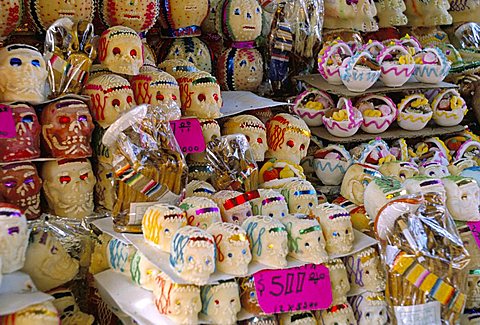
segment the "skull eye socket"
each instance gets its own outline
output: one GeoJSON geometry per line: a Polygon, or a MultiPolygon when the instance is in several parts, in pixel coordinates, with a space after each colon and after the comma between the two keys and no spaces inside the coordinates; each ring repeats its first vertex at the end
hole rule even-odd
{"type": "Polygon", "coordinates": [[[119,55],[121,52],[120,48],[116,47],[114,49],[113,47],[112,53],[115,55],[119,55]]]}
{"type": "Polygon", "coordinates": [[[12,181],[8,181],[4,182],[4,186],[10,189],[13,188],[15,188],[17,186],[17,182],[14,180],[10,180],[12,181]]]}
{"type": "Polygon", "coordinates": [[[177,100],[177,96],[173,94],[172,95],[172,100],[176,101],[177,100]]]}
{"type": "Polygon", "coordinates": [[[300,150],[305,150],[305,145],[303,144],[301,145],[300,146],[300,150]]]}
{"type": "Polygon", "coordinates": [[[33,176],[29,176],[31,177],[27,177],[24,181],[24,184],[29,184],[34,182],[34,180],[33,176]]]}
{"type": "Polygon", "coordinates": [[[32,60],[31,63],[32,65],[36,67],[40,67],[41,65],[39,60],[35,59],[36,60],[32,60]]]}
{"type": "Polygon", "coordinates": [[[70,117],[66,116],[62,116],[59,118],[59,122],[62,124],[67,124],[71,122],[71,121],[70,117]]]}
{"type": "Polygon", "coordinates": [[[71,177],[69,176],[61,176],[60,175],[59,180],[61,184],[66,184],[70,183],[71,179],[71,177]]]}
{"type": "Polygon", "coordinates": [[[9,228],[8,229],[8,233],[9,235],[13,235],[14,233],[19,234],[20,230],[19,227],[11,227],[9,228]]]}
{"type": "Polygon", "coordinates": [[[263,139],[261,138],[257,138],[257,143],[262,144],[263,143],[263,139]]]}
{"type": "Polygon", "coordinates": [[[22,60],[19,58],[11,58],[10,61],[10,65],[13,66],[21,66],[22,64],[22,60]]]}
{"type": "Polygon", "coordinates": [[[32,123],[34,122],[34,118],[33,115],[27,115],[22,117],[22,122],[25,123],[32,123]]]}
{"type": "Polygon", "coordinates": [[[213,96],[214,100],[218,102],[219,98],[218,94],[214,93],[216,94],[213,94],[213,96]]]}
{"type": "Polygon", "coordinates": [[[216,305],[219,305],[219,300],[216,300],[214,301],[216,305]]]}
{"type": "Polygon", "coordinates": [[[80,179],[84,181],[88,179],[88,173],[89,172],[85,173],[81,175],[80,174],[80,179]]]}
{"type": "Polygon", "coordinates": [[[287,140],[287,145],[288,147],[293,148],[294,146],[294,141],[293,140],[289,140],[288,142],[287,140]]]}
{"type": "Polygon", "coordinates": [[[134,101],[133,100],[132,96],[128,96],[127,99],[127,103],[130,104],[134,101]]]}
{"type": "Polygon", "coordinates": [[[240,15],[240,9],[239,8],[235,8],[234,13],[236,15],[240,15]]]}
{"type": "Polygon", "coordinates": [[[112,105],[116,107],[119,107],[120,105],[120,101],[119,99],[116,99],[112,100],[112,105]]]}
{"type": "Polygon", "coordinates": [[[199,94],[198,96],[198,100],[202,102],[206,100],[206,98],[205,94],[199,94]]]}
{"type": "Polygon", "coordinates": [[[163,101],[164,100],[164,96],[158,91],[156,95],[156,99],[160,101],[163,101]]]}
{"type": "Polygon", "coordinates": [[[250,137],[247,135],[245,135],[245,136],[248,142],[249,140],[250,142],[250,137]]]}
{"type": "Polygon", "coordinates": [[[87,121],[87,116],[86,115],[82,115],[78,117],[78,121],[81,122],[87,121]]]}
{"type": "Polygon", "coordinates": [[[242,60],[240,63],[240,67],[242,67],[246,66],[247,62],[246,64],[246,60],[242,60]]]}
{"type": "Polygon", "coordinates": [[[130,52],[130,54],[132,57],[136,57],[137,55],[137,51],[134,49],[133,48],[130,52]]]}

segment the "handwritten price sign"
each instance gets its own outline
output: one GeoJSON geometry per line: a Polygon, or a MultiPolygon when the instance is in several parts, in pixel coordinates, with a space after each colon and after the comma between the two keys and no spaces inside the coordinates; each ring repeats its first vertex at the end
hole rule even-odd
{"type": "Polygon", "coordinates": [[[16,129],[15,122],[13,116],[12,108],[9,106],[0,104],[0,138],[15,138],[16,136],[16,129]]]}
{"type": "Polygon", "coordinates": [[[254,274],[254,280],[259,304],[263,311],[268,314],[277,313],[326,309],[332,304],[332,293],[328,268],[322,265],[309,264],[304,266],[289,269],[277,270],[264,270],[254,274]]]}
{"type": "Polygon", "coordinates": [[[476,242],[478,247],[480,248],[480,221],[476,221],[472,222],[467,222],[468,227],[469,226],[471,233],[473,236],[476,242]]]}
{"type": "Polygon", "coordinates": [[[171,128],[174,133],[176,139],[183,153],[196,153],[205,151],[206,147],[200,123],[197,119],[193,118],[189,118],[187,119],[183,119],[172,121],[170,123],[171,128]]]}

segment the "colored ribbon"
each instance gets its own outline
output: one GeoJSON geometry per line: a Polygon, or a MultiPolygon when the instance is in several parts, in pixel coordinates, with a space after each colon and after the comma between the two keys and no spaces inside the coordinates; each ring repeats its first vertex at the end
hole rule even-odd
{"type": "Polygon", "coordinates": [[[224,202],[224,209],[228,211],[229,210],[239,205],[241,205],[252,200],[257,198],[260,196],[258,191],[256,189],[255,191],[251,191],[240,195],[224,202]]]}

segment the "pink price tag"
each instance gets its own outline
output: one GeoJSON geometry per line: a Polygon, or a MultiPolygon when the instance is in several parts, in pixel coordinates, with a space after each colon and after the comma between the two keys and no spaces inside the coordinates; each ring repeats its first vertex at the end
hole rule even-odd
{"type": "Polygon", "coordinates": [[[15,138],[16,136],[16,130],[15,121],[13,115],[12,108],[9,106],[0,104],[0,138],[15,138]]]}
{"type": "Polygon", "coordinates": [[[183,119],[172,121],[170,121],[170,126],[181,149],[184,154],[189,153],[197,153],[205,151],[206,146],[204,140],[201,126],[199,120],[194,118],[189,118],[187,119],[183,119]]]}
{"type": "Polygon", "coordinates": [[[309,264],[304,266],[289,269],[275,270],[266,270],[260,271],[254,274],[254,279],[258,301],[261,308],[266,314],[326,309],[332,304],[332,292],[328,268],[322,265],[309,264]]]}
{"type": "Polygon", "coordinates": [[[467,222],[467,226],[468,225],[473,236],[476,242],[478,247],[480,248],[480,221],[475,221],[473,222],[467,222]]]}

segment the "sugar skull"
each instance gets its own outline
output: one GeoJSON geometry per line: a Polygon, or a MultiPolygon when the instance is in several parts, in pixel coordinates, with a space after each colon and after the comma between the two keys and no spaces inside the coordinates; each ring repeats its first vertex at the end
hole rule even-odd
{"type": "Polygon", "coordinates": [[[281,192],[288,204],[289,212],[293,214],[296,213],[306,214],[310,214],[312,208],[318,205],[318,200],[317,193],[315,189],[312,184],[308,181],[300,179],[296,179],[288,182],[282,188],[281,192]]]}
{"type": "Polygon", "coordinates": [[[258,189],[259,196],[251,200],[252,209],[253,215],[263,215],[268,216],[274,218],[282,218],[288,215],[288,206],[285,199],[283,195],[276,191],[271,189],[258,189]]]}
{"type": "Polygon", "coordinates": [[[129,27],[138,33],[142,32],[146,32],[155,24],[156,18],[158,15],[158,0],[135,0],[131,1],[109,0],[103,0],[99,2],[100,8],[100,14],[103,21],[108,27],[119,25],[129,27]]]}
{"type": "Polygon", "coordinates": [[[414,163],[399,161],[392,161],[382,164],[379,168],[379,172],[384,175],[387,175],[401,182],[405,181],[407,179],[415,176],[419,174],[418,167],[414,163]]]}
{"type": "Polygon", "coordinates": [[[193,285],[184,285],[173,283],[165,274],[161,273],[156,277],[156,285],[153,292],[154,296],[154,302],[160,313],[167,316],[171,320],[178,324],[194,324],[198,323],[198,313],[202,310],[202,305],[200,295],[200,288],[193,285]]]}
{"type": "Polygon", "coordinates": [[[105,233],[101,233],[94,242],[93,252],[92,253],[90,263],[88,270],[91,274],[96,274],[109,269],[109,265],[107,257],[107,252],[109,243],[112,238],[111,236],[105,233]]]}
{"type": "MultiPolygon", "coordinates": [[[[200,124],[202,131],[203,138],[206,145],[212,140],[221,136],[220,127],[218,123],[215,119],[199,119],[200,124]]],[[[203,163],[207,162],[206,151],[201,152],[189,154],[187,160],[195,162],[203,163]]]]}
{"type": "Polygon", "coordinates": [[[220,88],[215,78],[207,72],[187,72],[181,74],[177,80],[180,87],[180,91],[183,115],[209,119],[213,118],[217,118],[221,116],[220,109],[223,103],[220,91],[220,88]]]}
{"type": "Polygon", "coordinates": [[[71,160],[49,161],[43,164],[41,171],[41,177],[44,183],[43,188],[49,208],[54,214],[64,217],[77,218],[82,218],[91,215],[94,209],[93,198],[93,192],[96,181],[93,173],[91,164],[88,160],[80,159],[78,160],[71,160]]]}
{"type": "MultiPolygon", "coordinates": [[[[0,162],[8,162],[38,158],[40,155],[40,125],[37,116],[33,107],[27,104],[22,103],[8,104],[12,111],[16,130],[16,136],[13,138],[0,138],[0,162]]],[[[0,105],[0,110],[3,105],[0,105]]]]}
{"type": "Polygon", "coordinates": [[[329,254],[345,254],[350,252],[353,247],[354,235],[350,215],[347,210],[338,205],[327,203],[318,205],[311,211],[320,224],[326,240],[326,249],[329,254]]]}
{"type": "Polygon", "coordinates": [[[333,29],[344,29],[355,30],[365,32],[378,30],[378,25],[375,19],[377,14],[377,10],[373,1],[369,0],[350,1],[346,0],[336,1],[338,0],[326,0],[324,6],[325,4],[324,28],[333,29]]]}
{"type": "Polygon", "coordinates": [[[190,197],[184,199],[179,206],[181,209],[185,211],[188,225],[200,228],[205,230],[215,222],[221,222],[221,217],[220,210],[217,205],[214,201],[208,198],[200,197],[190,197]]]}
{"type": "Polygon", "coordinates": [[[111,124],[117,120],[119,116],[135,106],[134,94],[132,89],[128,80],[118,75],[108,73],[91,79],[90,78],[84,88],[83,94],[89,96],[90,100],[89,104],[93,119],[103,128],[108,128],[111,124]]]}
{"type": "Polygon", "coordinates": [[[446,204],[449,211],[454,220],[463,221],[480,221],[480,215],[478,207],[480,203],[480,190],[477,183],[473,178],[469,178],[458,176],[450,176],[442,178],[446,193],[446,204]]]}
{"type": "Polygon", "coordinates": [[[383,293],[366,292],[354,297],[350,301],[358,325],[387,325],[388,321],[387,304],[383,293]]]}
{"type": "Polygon", "coordinates": [[[291,215],[281,219],[281,221],[287,230],[288,236],[289,255],[296,259],[309,263],[316,263],[314,264],[322,263],[328,260],[328,255],[325,249],[325,240],[323,235],[321,226],[316,219],[311,219],[303,215],[291,215]]]}
{"type": "Polygon", "coordinates": [[[202,309],[202,313],[214,324],[220,324],[231,325],[236,324],[237,318],[237,314],[241,308],[239,293],[239,286],[235,280],[231,280],[226,282],[222,282],[219,284],[203,286],[201,289],[202,309]]]}
{"type": "Polygon", "coordinates": [[[159,54],[164,54],[159,56],[164,60],[175,59],[182,59],[192,63],[198,70],[205,71],[212,74],[212,54],[206,43],[199,38],[195,37],[187,37],[185,38],[179,38],[165,41],[165,43],[161,46],[159,54]]]}
{"type": "Polygon", "coordinates": [[[130,28],[122,26],[115,26],[109,28],[101,34],[98,50],[99,54],[98,56],[99,62],[112,72],[127,75],[137,75],[144,62],[144,53],[142,41],[138,34],[130,28]]]}
{"type": "Polygon", "coordinates": [[[30,240],[26,254],[25,264],[22,271],[30,275],[36,287],[41,291],[46,291],[57,287],[70,281],[77,275],[79,267],[79,262],[70,256],[61,243],[55,236],[55,235],[47,230],[42,230],[38,229],[31,232],[30,236],[30,240]]]}
{"type": "Polygon", "coordinates": [[[6,315],[2,317],[2,323],[7,324],[33,324],[52,325],[56,325],[62,322],[55,307],[51,302],[47,301],[40,304],[34,304],[18,311],[12,314],[6,315]]]}
{"type": "Polygon", "coordinates": [[[23,14],[23,3],[19,0],[11,0],[7,1],[2,1],[0,4],[0,41],[9,36],[17,27],[21,21],[23,14]]]}
{"type": "Polygon", "coordinates": [[[37,27],[41,31],[45,31],[56,21],[61,18],[69,18],[73,21],[86,21],[91,22],[93,19],[95,4],[94,0],[88,0],[84,1],[78,0],[66,1],[32,0],[30,3],[30,13],[37,27]]]}
{"type": "Polygon", "coordinates": [[[214,237],[217,249],[217,258],[216,265],[219,271],[236,276],[245,276],[248,272],[248,266],[252,258],[246,233],[240,226],[229,223],[222,222],[218,222],[211,225],[206,231],[214,237]]]}
{"type": "Polygon", "coordinates": [[[380,28],[395,26],[401,26],[406,25],[408,21],[406,16],[403,12],[407,9],[403,0],[379,0],[375,2],[377,11],[378,23],[380,28]]]}
{"type": "Polygon", "coordinates": [[[325,264],[329,271],[331,285],[332,291],[332,306],[346,301],[346,296],[350,289],[350,284],[348,279],[348,275],[344,264],[341,259],[332,259],[325,264]]]}
{"type": "Polygon", "coordinates": [[[240,299],[242,307],[248,312],[254,315],[259,316],[265,314],[259,305],[253,276],[247,276],[249,277],[240,278],[239,282],[240,288],[240,299]]]}
{"type": "Polygon", "coordinates": [[[112,211],[115,204],[117,198],[117,194],[115,188],[116,182],[114,178],[114,174],[112,166],[106,163],[98,162],[96,166],[96,175],[97,181],[95,185],[95,194],[96,204],[108,210],[108,211],[112,211]]]}
{"type": "Polygon", "coordinates": [[[201,32],[200,26],[207,16],[209,9],[209,0],[202,0],[198,1],[192,0],[176,1],[160,0],[160,23],[162,36],[174,38],[192,36],[199,36],[201,32]]]}
{"type": "Polygon", "coordinates": [[[435,161],[428,161],[420,165],[419,170],[419,174],[421,175],[430,176],[428,177],[442,178],[450,175],[450,173],[448,169],[448,166],[435,161]]]}
{"type": "Polygon", "coordinates": [[[22,210],[28,221],[39,217],[41,212],[40,207],[40,191],[42,186],[42,182],[38,174],[36,167],[32,163],[27,162],[23,163],[15,163],[0,166],[0,197],[2,197],[22,210]]]}
{"type": "Polygon", "coordinates": [[[406,9],[405,13],[408,19],[408,26],[427,26],[450,25],[452,22],[452,17],[447,10],[451,7],[447,0],[405,0],[406,9]]]}
{"type": "Polygon", "coordinates": [[[241,42],[249,42],[253,43],[260,35],[262,31],[262,10],[257,0],[227,0],[223,2],[219,8],[221,10],[217,16],[218,21],[219,19],[222,34],[230,41],[234,42],[238,47],[243,47],[247,44],[241,42]]]}
{"type": "Polygon", "coordinates": [[[246,231],[252,251],[253,260],[274,268],[285,268],[287,265],[286,257],[288,253],[288,237],[286,228],[279,220],[266,216],[252,216],[245,221],[242,226],[246,231]]]}
{"type": "Polygon", "coordinates": [[[364,192],[364,196],[365,208],[368,215],[373,219],[375,219],[380,209],[386,204],[392,200],[400,196],[407,194],[406,190],[402,188],[402,183],[396,179],[389,177],[383,176],[379,178],[374,178],[366,187],[364,192]]]}
{"type": "Polygon", "coordinates": [[[255,196],[255,192],[243,194],[239,192],[230,190],[223,190],[218,192],[213,195],[213,200],[216,202],[220,209],[223,221],[237,225],[242,225],[245,220],[253,215],[251,206],[249,201],[255,196]]]}
{"type": "Polygon", "coordinates": [[[200,70],[193,64],[193,63],[183,59],[169,59],[160,63],[158,66],[161,70],[166,72],[171,75],[176,79],[177,79],[185,72],[196,72],[200,70]]]}
{"type": "Polygon", "coordinates": [[[370,247],[345,258],[345,264],[350,281],[351,289],[357,291],[364,290],[373,292],[377,292],[385,290],[385,276],[380,268],[381,268],[380,258],[376,250],[372,247],[370,247]]]}
{"type": "Polygon", "coordinates": [[[149,291],[153,291],[155,286],[155,280],[160,271],[157,267],[148,260],[140,251],[136,251],[131,261],[130,268],[130,276],[132,281],[136,284],[149,291]]]}
{"type": "Polygon", "coordinates": [[[2,261],[2,269],[0,269],[0,273],[11,273],[20,269],[24,266],[26,249],[28,244],[28,233],[27,222],[24,214],[16,206],[5,203],[0,203],[0,258],[2,261]]]}
{"type": "Polygon", "coordinates": [[[375,178],[381,177],[380,171],[379,173],[377,169],[367,165],[358,164],[354,164],[350,166],[345,175],[343,181],[341,185],[341,195],[347,199],[351,201],[357,205],[364,205],[364,192],[367,185],[375,178]]]}
{"type": "Polygon", "coordinates": [[[265,125],[257,118],[251,115],[239,115],[228,119],[228,120],[223,127],[223,133],[224,135],[240,133],[240,134],[244,134],[249,142],[250,148],[252,151],[255,161],[263,161],[265,157],[265,153],[268,148],[266,137],[266,132],[265,125]]]}
{"type": "Polygon", "coordinates": [[[38,103],[45,100],[45,91],[47,75],[46,64],[42,55],[37,49],[31,46],[23,44],[11,44],[0,49],[0,102],[21,101],[25,101],[34,103],[38,103]]]}
{"type": "Polygon", "coordinates": [[[201,229],[196,227],[186,226],[178,230],[172,239],[170,253],[170,265],[181,278],[198,285],[204,285],[208,282],[209,276],[215,271],[216,249],[214,239],[212,235],[201,229]]]}
{"type": "Polygon", "coordinates": [[[163,204],[157,204],[148,208],[143,217],[142,224],[142,230],[145,241],[159,248],[165,252],[170,252],[171,246],[171,241],[175,233],[181,228],[187,225],[187,220],[184,212],[179,208],[171,205],[163,204]]]}
{"type": "Polygon", "coordinates": [[[283,313],[279,315],[280,323],[280,324],[285,325],[317,325],[317,321],[313,312],[309,311],[298,311],[300,312],[295,312],[283,313]]]}
{"type": "Polygon", "coordinates": [[[192,180],[187,184],[186,188],[186,192],[185,196],[188,197],[194,197],[192,196],[201,197],[213,198],[214,195],[216,191],[212,185],[204,181],[192,180]]]}
{"type": "Polygon", "coordinates": [[[110,268],[116,272],[122,273],[127,276],[130,276],[130,272],[131,264],[133,258],[136,251],[134,247],[118,239],[114,238],[109,241],[106,255],[108,263],[110,268]]]}
{"type": "Polygon", "coordinates": [[[54,158],[85,158],[92,156],[92,149],[90,145],[91,137],[94,127],[88,107],[83,101],[76,99],[61,99],[47,105],[43,110],[41,116],[43,146],[47,154],[54,158]]]}
{"type": "Polygon", "coordinates": [[[356,323],[355,317],[352,308],[348,302],[345,302],[331,307],[326,310],[322,310],[320,320],[321,318],[322,325],[335,325],[339,324],[346,325],[355,325],[356,323]]]}
{"type": "Polygon", "coordinates": [[[267,140],[269,149],[266,155],[280,159],[290,161],[295,164],[299,164],[301,159],[305,157],[309,146],[311,133],[307,125],[300,117],[288,114],[282,113],[275,116],[267,122],[266,126],[267,130],[267,140]]]}
{"type": "Polygon", "coordinates": [[[224,90],[239,91],[257,91],[263,80],[263,59],[261,54],[258,50],[249,48],[228,48],[222,53],[218,59],[217,68],[217,76],[222,89],[224,90]]]}
{"type": "Polygon", "coordinates": [[[336,204],[347,210],[350,214],[353,228],[357,230],[367,234],[374,237],[373,228],[373,220],[367,214],[364,205],[357,206],[357,205],[341,196],[332,201],[333,204],[336,204]]]}
{"type": "Polygon", "coordinates": [[[75,297],[71,291],[67,289],[59,288],[48,292],[54,299],[52,302],[53,304],[60,314],[61,322],[63,324],[79,324],[92,325],[95,320],[94,316],[84,313],[80,309],[75,299],[75,297]]]}
{"type": "Polygon", "coordinates": [[[466,308],[469,309],[478,309],[480,306],[480,276],[477,272],[473,271],[470,271],[470,273],[467,278],[467,284],[466,297],[467,295],[466,304],[466,308]]]}
{"type": "Polygon", "coordinates": [[[416,194],[418,193],[423,194],[431,192],[435,192],[443,197],[443,200],[446,200],[446,193],[443,182],[440,178],[435,178],[423,175],[418,175],[406,180],[403,184],[403,186],[407,191],[408,194],[416,194]]]}

